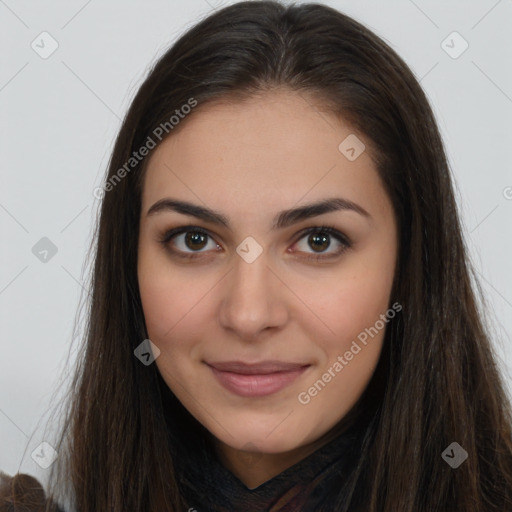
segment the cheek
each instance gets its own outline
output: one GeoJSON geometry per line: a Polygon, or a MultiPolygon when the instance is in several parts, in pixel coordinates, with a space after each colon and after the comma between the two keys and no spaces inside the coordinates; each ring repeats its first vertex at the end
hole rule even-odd
{"type": "Polygon", "coordinates": [[[214,290],[216,281],[214,276],[205,275],[200,278],[189,271],[180,270],[170,264],[166,256],[155,250],[150,250],[145,247],[139,247],[138,274],[138,281],[143,311],[149,338],[158,345],[165,345],[167,341],[176,337],[176,332],[185,330],[190,333],[198,324],[197,315],[203,314],[201,307],[208,303],[208,297],[214,290]]]}
{"type": "Polygon", "coordinates": [[[160,354],[155,362],[163,378],[169,387],[182,400],[187,399],[179,394],[183,382],[187,382],[195,367],[196,353],[200,348],[195,341],[205,337],[201,330],[207,322],[208,314],[206,310],[207,305],[208,289],[202,284],[195,281],[193,286],[175,278],[172,279],[156,272],[152,275],[141,278],[139,284],[148,337],[160,349],[160,354]]]}
{"type": "Polygon", "coordinates": [[[347,413],[359,398],[368,384],[378,363],[387,326],[392,315],[385,321],[390,299],[391,278],[381,272],[355,272],[344,280],[342,284],[332,283],[328,300],[317,292],[316,297],[323,321],[329,328],[330,332],[322,337],[315,336],[312,329],[309,336],[322,349],[318,368],[301,390],[297,400],[311,416],[321,418],[326,427],[347,413]]]}
{"type": "Polygon", "coordinates": [[[207,304],[206,296],[209,290],[202,285],[197,289],[188,289],[180,287],[173,283],[172,287],[163,287],[161,281],[153,283],[143,283],[141,287],[141,297],[144,315],[149,338],[157,344],[161,349],[177,339],[193,338],[199,331],[200,325],[205,322],[207,314],[204,308],[207,304]]]}
{"type": "Polygon", "coordinates": [[[385,262],[372,262],[367,258],[354,258],[336,274],[317,281],[314,286],[308,285],[298,292],[305,300],[309,309],[318,318],[308,315],[312,339],[318,339],[321,330],[325,350],[348,350],[352,340],[356,339],[360,333],[373,326],[380,319],[380,315],[385,314],[389,306],[393,277],[393,262],[392,258],[385,262]],[[312,333],[316,329],[316,336],[312,333]]]}

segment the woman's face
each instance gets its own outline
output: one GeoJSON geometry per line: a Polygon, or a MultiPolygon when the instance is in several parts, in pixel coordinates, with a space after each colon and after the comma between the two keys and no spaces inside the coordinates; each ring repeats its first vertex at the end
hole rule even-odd
{"type": "Polygon", "coordinates": [[[155,362],[165,382],[190,413],[214,435],[225,454],[255,450],[264,455],[305,450],[337,423],[348,412],[366,388],[378,361],[388,316],[397,245],[396,226],[392,207],[367,149],[363,151],[351,128],[325,112],[319,112],[311,96],[280,90],[247,101],[199,106],[176,132],[166,139],[151,155],[143,187],[138,266],[139,285],[149,338],[161,351],[155,362]]]}

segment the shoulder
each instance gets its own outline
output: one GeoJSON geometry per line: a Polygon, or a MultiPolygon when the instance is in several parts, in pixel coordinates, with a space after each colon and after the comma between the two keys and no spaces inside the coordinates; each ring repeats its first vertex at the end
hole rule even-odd
{"type": "Polygon", "coordinates": [[[28,474],[22,473],[18,473],[13,476],[10,476],[0,470],[0,512],[10,512],[18,509],[12,508],[15,506],[23,505],[23,510],[30,512],[45,512],[50,509],[53,512],[66,512],[52,501],[47,499],[45,492],[40,482],[34,477],[28,474]]]}

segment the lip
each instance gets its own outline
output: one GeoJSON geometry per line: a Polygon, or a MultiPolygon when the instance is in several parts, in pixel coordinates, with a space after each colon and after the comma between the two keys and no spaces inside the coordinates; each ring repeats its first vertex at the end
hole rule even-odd
{"type": "Polygon", "coordinates": [[[249,397],[253,397],[266,396],[275,393],[288,386],[300,376],[311,365],[299,363],[291,363],[279,361],[265,361],[258,363],[247,363],[240,361],[229,361],[223,362],[207,363],[216,378],[222,386],[231,392],[240,396],[249,397]]]}

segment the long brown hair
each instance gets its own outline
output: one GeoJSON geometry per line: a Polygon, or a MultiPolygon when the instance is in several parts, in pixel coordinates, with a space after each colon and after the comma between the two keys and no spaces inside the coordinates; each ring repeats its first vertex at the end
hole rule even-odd
{"type": "MultiPolygon", "coordinates": [[[[137,283],[137,251],[142,179],[147,158],[126,166],[135,151],[147,144],[148,137],[159,143],[155,128],[166,125],[165,137],[174,134],[168,119],[192,98],[198,105],[224,98],[242,99],[278,87],[309,95],[357,129],[371,142],[379,174],[393,203],[399,228],[399,254],[392,299],[404,306],[401,314],[390,324],[368,402],[369,421],[362,450],[349,482],[337,489],[336,510],[355,512],[512,511],[512,445],[510,408],[471,280],[475,278],[469,263],[454,198],[449,167],[435,119],[424,92],[406,64],[384,41],[350,17],[321,4],[284,5],[270,0],[235,3],[210,15],[185,33],[157,62],[137,93],[124,120],[111,157],[95,240],[95,256],[90,288],[92,294],[83,349],[79,356],[53,474],[55,497],[68,492],[76,512],[179,511],[189,506],[180,498],[176,444],[186,443],[184,422],[189,420],[164,385],[155,365],[144,366],[134,355],[134,350],[147,336],[137,283]],[[440,455],[455,441],[469,453],[466,461],[455,470],[440,455]]],[[[197,437],[205,434],[200,425],[194,426],[197,437]]]]}

